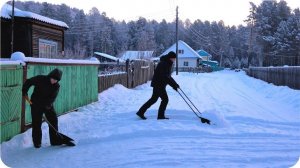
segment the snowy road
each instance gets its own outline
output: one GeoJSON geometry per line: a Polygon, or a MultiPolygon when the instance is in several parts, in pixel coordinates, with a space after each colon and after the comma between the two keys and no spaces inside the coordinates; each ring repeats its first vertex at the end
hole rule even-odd
{"type": "Polygon", "coordinates": [[[32,147],[31,136],[31,130],[16,136],[11,140],[1,144],[1,160],[10,167],[43,167],[47,168],[64,167],[105,167],[188,167],[276,167],[285,168],[295,165],[299,158],[300,154],[300,91],[290,89],[286,87],[278,87],[247,76],[243,72],[224,71],[213,73],[201,74],[181,73],[174,78],[198,108],[202,111],[204,116],[212,120],[217,125],[210,125],[202,124],[177,93],[168,86],[169,102],[166,113],[170,120],[156,121],[158,102],[150,108],[146,114],[147,121],[139,120],[135,114],[139,107],[151,96],[152,90],[149,82],[134,89],[127,89],[119,84],[99,94],[99,101],[81,108],[76,112],[59,117],[59,124],[60,132],[67,134],[76,140],[77,147],[49,147],[48,126],[43,123],[43,141],[42,148],[36,149],[32,147]]]}

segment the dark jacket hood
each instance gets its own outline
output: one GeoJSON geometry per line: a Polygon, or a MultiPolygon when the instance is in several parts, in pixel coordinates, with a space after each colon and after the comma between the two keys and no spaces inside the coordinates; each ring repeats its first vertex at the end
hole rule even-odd
{"type": "Polygon", "coordinates": [[[160,57],[160,61],[166,61],[170,59],[171,58],[176,58],[176,53],[172,51],[171,51],[166,55],[164,55],[160,57]]]}
{"type": "Polygon", "coordinates": [[[57,80],[60,81],[62,76],[62,71],[56,68],[57,69],[52,70],[48,75],[49,77],[57,80]]]}
{"type": "Polygon", "coordinates": [[[160,61],[167,61],[168,59],[169,58],[165,55],[164,55],[160,57],[160,61]]]}

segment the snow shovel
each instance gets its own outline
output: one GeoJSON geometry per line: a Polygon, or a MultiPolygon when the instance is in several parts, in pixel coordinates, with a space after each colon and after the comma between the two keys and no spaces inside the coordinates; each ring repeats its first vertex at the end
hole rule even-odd
{"type": "Polygon", "coordinates": [[[57,135],[60,140],[61,143],[66,145],[69,146],[74,146],[76,145],[72,142],[70,141],[74,141],[73,139],[57,131],[54,127],[54,126],[50,124],[51,123],[47,120],[46,116],[43,116],[44,119],[48,124],[49,125],[51,126],[53,130],[55,130],[55,131],[57,135]]]}
{"type": "MultiPolygon", "coordinates": [[[[73,139],[63,134],[58,132],[54,127],[54,126],[50,124],[51,123],[47,120],[46,116],[43,115],[44,120],[48,123],[48,125],[54,129],[57,135],[60,140],[61,143],[66,145],[69,146],[74,146],[76,145],[72,142],[70,141],[74,141],[73,139]]],[[[27,97],[29,96],[26,96],[25,99],[29,104],[32,104],[31,100],[27,97]]]]}
{"type": "Polygon", "coordinates": [[[193,103],[187,96],[180,87],[179,89],[184,95],[184,96],[178,91],[177,91],[182,98],[194,113],[199,119],[200,117],[201,122],[203,123],[207,123],[209,126],[211,123],[211,121],[209,120],[198,115],[188,102],[186,99],[190,100],[189,101],[197,111],[199,114],[200,112],[200,115],[202,114],[198,109],[193,103]],[[186,98],[183,97],[185,96],[186,98]]]}

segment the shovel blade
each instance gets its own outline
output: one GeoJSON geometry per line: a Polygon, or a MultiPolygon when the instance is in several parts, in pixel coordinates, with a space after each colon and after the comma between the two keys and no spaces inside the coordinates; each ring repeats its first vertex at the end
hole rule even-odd
{"type": "Polygon", "coordinates": [[[202,123],[208,123],[206,124],[210,125],[210,120],[206,119],[207,118],[200,117],[202,123]]]}
{"type": "Polygon", "coordinates": [[[71,141],[75,141],[73,139],[61,133],[57,132],[58,136],[58,138],[59,138],[61,143],[64,144],[68,146],[75,146],[75,144],[71,141]]]}
{"type": "Polygon", "coordinates": [[[60,141],[65,144],[66,143],[71,141],[75,141],[73,139],[61,133],[57,132],[58,136],[59,139],[60,137],[60,141]]]}

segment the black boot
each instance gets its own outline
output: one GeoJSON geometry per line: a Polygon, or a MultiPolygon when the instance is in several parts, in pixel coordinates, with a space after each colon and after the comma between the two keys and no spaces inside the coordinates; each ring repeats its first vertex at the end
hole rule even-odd
{"type": "Polygon", "coordinates": [[[60,142],[53,142],[52,141],[51,146],[58,146],[63,144],[60,142]]]}
{"type": "Polygon", "coordinates": [[[41,146],[41,144],[34,144],[35,149],[36,148],[40,148],[41,146]]]}
{"type": "Polygon", "coordinates": [[[148,119],[144,116],[145,115],[138,112],[135,114],[138,115],[141,119],[145,120],[148,119]]]}
{"type": "Polygon", "coordinates": [[[162,116],[164,117],[158,117],[157,120],[166,119],[168,120],[170,118],[166,117],[162,116]]]}

